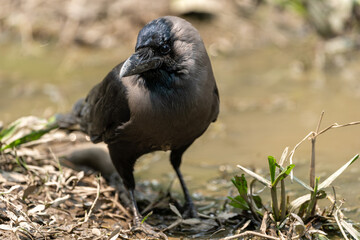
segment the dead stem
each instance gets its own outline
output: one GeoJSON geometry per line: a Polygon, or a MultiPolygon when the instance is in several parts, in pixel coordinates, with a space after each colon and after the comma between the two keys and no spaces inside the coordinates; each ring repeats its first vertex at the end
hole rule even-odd
{"type": "Polygon", "coordinates": [[[224,240],[236,239],[237,238],[248,236],[254,236],[261,237],[267,239],[280,240],[280,238],[271,236],[264,234],[252,231],[247,231],[245,232],[231,236],[224,238],[224,240]]]}
{"type": "MultiPolygon", "coordinates": [[[[280,207],[281,215],[281,219],[285,219],[286,211],[286,199],[285,184],[284,180],[281,180],[281,200],[280,207]]],[[[288,147],[286,147],[283,152],[280,160],[280,164],[279,164],[282,168],[288,152],[288,147]]],[[[279,169],[279,173],[280,172],[283,170],[279,169]]]]}
{"type": "Polygon", "coordinates": [[[281,219],[285,219],[286,213],[286,199],[285,184],[284,180],[281,180],[280,185],[281,183],[281,200],[280,207],[281,219]]]}
{"type": "Polygon", "coordinates": [[[315,180],[315,170],[316,172],[315,165],[315,149],[316,137],[320,128],[321,123],[324,115],[324,111],[322,111],[317,125],[316,130],[312,135],[311,140],[311,144],[312,148],[311,153],[310,172],[310,185],[313,189],[314,188],[315,180]]]}
{"type": "Polygon", "coordinates": [[[310,170],[309,179],[310,183],[310,187],[313,188],[314,188],[315,184],[315,146],[316,140],[315,133],[313,133],[313,135],[311,139],[311,153],[310,170]]]}
{"type": "MultiPolygon", "coordinates": [[[[293,156],[297,148],[313,134],[313,132],[311,132],[305,136],[300,142],[296,144],[292,151],[290,152],[289,156],[289,160],[290,164],[293,164],[293,156]]],[[[290,177],[292,181],[294,177],[293,175],[293,171],[291,171],[290,176],[290,177]]]]}
{"type": "Polygon", "coordinates": [[[340,222],[338,215],[342,214],[341,213],[340,209],[341,205],[339,206],[340,207],[336,206],[337,210],[335,212],[334,217],[337,224],[345,240],[349,240],[345,232],[341,223],[340,222]]]}
{"type": "Polygon", "coordinates": [[[80,224],[85,223],[88,221],[97,202],[100,195],[100,177],[97,177],[97,190],[96,197],[88,213],[85,212],[85,218],[83,222],[80,222],[80,224]]]}
{"type": "Polygon", "coordinates": [[[116,192],[115,196],[117,196],[116,198],[111,199],[112,203],[120,209],[120,211],[121,211],[129,218],[133,217],[132,216],[120,202],[118,201],[118,192],[116,192]]]}
{"type": "Polygon", "coordinates": [[[269,212],[268,211],[264,211],[266,212],[264,213],[260,228],[261,233],[265,234],[266,233],[267,225],[268,225],[267,222],[269,216],[269,212]]]}
{"type": "MultiPolygon", "coordinates": [[[[297,143],[288,156],[288,158],[291,165],[293,162],[293,157],[298,147],[305,141],[309,139],[311,139],[320,135],[326,132],[331,129],[333,129],[345,127],[349,126],[358,125],[360,124],[360,121],[354,121],[356,122],[345,123],[347,124],[342,124],[334,123],[324,129],[320,131],[314,132],[312,131],[305,136],[301,141],[297,143]]],[[[293,170],[290,175],[291,179],[292,181],[293,179],[293,170]]],[[[322,117],[321,118],[322,120],[322,117]]]]}
{"type": "Polygon", "coordinates": [[[356,122],[352,122],[345,124],[339,125],[341,124],[335,123],[320,131],[317,135],[318,135],[322,134],[331,129],[345,127],[349,126],[356,125],[360,124],[360,121],[354,121],[356,122]]]}
{"type": "Polygon", "coordinates": [[[334,210],[336,205],[337,200],[336,199],[336,193],[335,188],[336,187],[332,186],[333,194],[334,192],[334,197],[333,202],[332,200],[328,195],[328,198],[331,202],[332,201],[332,205],[330,212],[329,211],[329,216],[333,215],[334,210]]]}

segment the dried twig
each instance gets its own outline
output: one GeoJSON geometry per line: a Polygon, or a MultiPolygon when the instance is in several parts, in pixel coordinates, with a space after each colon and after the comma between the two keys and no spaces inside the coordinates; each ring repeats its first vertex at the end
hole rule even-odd
{"type": "Polygon", "coordinates": [[[330,196],[327,196],[330,201],[332,201],[332,206],[330,211],[328,215],[331,216],[332,216],[335,209],[337,200],[336,196],[336,192],[334,186],[332,186],[332,188],[334,195],[334,199],[330,199],[330,196]]]}
{"type": "Polygon", "coordinates": [[[265,234],[266,232],[267,226],[267,222],[269,215],[270,214],[266,211],[264,214],[260,228],[261,233],[265,234]]]}
{"type": "MultiPolygon", "coordinates": [[[[122,211],[127,217],[131,218],[132,216],[121,203],[117,200],[119,198],[113,198],[115,199],[111,199],[113,204],[119,208],[121,212],[122,211]]],[[[118,194],[114,195],[117,196],[118,196],[118,194]]]]}
{"type": "Polygon", "coordinates": [[[231,236],[224,238],[224,240],[236,239],[237,238],[248,236],[255,236],[265,238],[267,239],[280,240],[280,238],[271,236],[264,234],[252,231],[247,231],[245,232],[231,236]]]}
{"type": "Polygon", "coordinates": [[[314,188],[315,180],[315,148],[316,138],[319,131],[322,120],[324,115],[324,111],[322,111],[322,112],[319,119],[318,126],[317,124],[316,130],[312,135],[311,139],[312,149],[311,154],[310,171],[310,185],[313,189],[314,188]]]}
{"type": "MultiPolygon", "coordinates": [[[[299,143],[297,143],[288,156],[288,157],[290,164],[293,164],[293,155],[294,155],[297,148],[313,134],[313,132],[311,132],[305,136],[299,143]]],[[[292,170],[290,174],[291,180],[293,180],[293,172],[292,170]]]]}
{"type": "Polygon", "coordinates": [[[97,192],[96,197],[87,214],[85,211],[85,216],[84,221],[79,224],[86,223],[88,221],[97,202],[100,195],[100,179],[98,176],[97,183],[97,192]]]}
{"type": "Polygon", "coordinates": [[[337,210],[335,212],[334,217],[337,224],[345,240],[348,240],[348,238],[343,228],[341,223],[340,222],[338,215],[341,213],[340,209],[341,208],[336,206],[337,210]]]}
{"type": "MultiPolygon", "coordinates": [[[[288,156],[288,158],[291,165],[293,162],[293,157],[298,147],[305,141],[309,139],[311,139],[320,135],[326,132],[331,129],[340,128],[349,126],[358,125],[360,124],[360,121],[354,121],[356,122],[345,123],[347,124],[342,124],[334,123],[324,129],[320,131],[314,132],[312,131],[305,136],[301,141],[297,143],[288,156]]],[[[291,179],[292,181],[293,179],[293,170],[290,175],[291,179]]],[[[322,115],[321,118],[322,120],[322,115]]],[[[319,124],[318,125],[319,127],[319,124]]]]}

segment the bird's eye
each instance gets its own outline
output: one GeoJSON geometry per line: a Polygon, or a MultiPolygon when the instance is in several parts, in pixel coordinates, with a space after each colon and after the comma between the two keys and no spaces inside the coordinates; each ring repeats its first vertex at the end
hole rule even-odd
{"type": "Polygon", "coordinates": [[[170,52],[170,46],[167,44],[162,45],[160,46],[160,50],[161,54],[166,54],[170,52]]]}

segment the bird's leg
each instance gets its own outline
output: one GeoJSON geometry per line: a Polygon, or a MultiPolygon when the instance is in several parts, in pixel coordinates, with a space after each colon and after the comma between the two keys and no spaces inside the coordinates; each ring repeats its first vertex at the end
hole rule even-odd
{"type": "Polygon", "coordinates": [[[185,207],[184,217],[188,218],[196,218],[197,216],[197,212],[194,205],[191,197],[184,180],[182,174],[180,170],[180,167],[182,156],[185,151],[190,145],[190,144],[178,149],[171,151],[170,160],[173,167],[174,168],[179,180],[184,194],[185,202],[184,209],[185,207]]]}
{"type": "Polygon", "coordinates": [[[133,173],[134,166],[136,159],[141,155],[135,150],[123,142],[118,142],[116,143],[108,145],[109,151],[112,161],[123,181],[124,185],[128,191],[131,203],[131,209],[133,213],[133,220],[134,226],[131,230],[135,232],[138,231],[145,233],[147,236],[151,236],[157,239],[167,239],[166,235],[161,232],[155,231],[153,227],[145,223],[141,223],[142,217],[138,209],[134,194],[135,185],[135,181],[133,173]],[[136,154],[132,154],[135,152],[136,154]]]}
{"type": "Polygon", "coordinates": [[[134,195],[134,189],[130,189],[128,190],[131,203],[131,208],[133,213],[134,219],[133,219],[135,226],[140,226],[142,218],[142,217],[138,209],[138,208],[134,195]]]}
{"type": "Polygon", "coordinates": [[[133,222],[136,227],[142,226],[141,225],[142,217],[138,209],[137,203],[135,199],[134,191],[135,187],[135,182],[133,174],[133,167],[125,167],[126,165],[124,164],[122,170],[118,171],[129,194],[129,197],[131,202],[131,206],[130,206],[133,213],[133,222]],[[124,171],[125,168],[128,171],[124,171]]]}
{"type": "Polygon", "coordinates": [[[144,233],[149,237],[151,236],[157,239],[167,239],[167,237],[164,233],[154,230],[154,228],[146,223],[142,223],[142,217],[138,209],[136,201],[134,195],[134,189],[128,189],[129,194],[132,206],[131,206],[133,213],[134,217],[133,220],[134,224],[134,228],[131,229],[134,231],[140,231],[144,233]]]}
{"type": "Polygon", "coordinates": [[[133,220],[134,226],[131,230],[135,232],[138,231],[145,233],[147,237],[152,237],[158,239],[167,239],[167,236],[163,233],[156,230],[151,226],[146,223],[142,223],[142,217],[138,209],[136,201],[134,195],[134,189],[128,189],[129,194],[131,202],[131,207],[133,214],[133,220]]]}
{"type": "Polygon", "coordinates": [[[185,183],[183,177],[179,168],[175,169],[175,170],[179,179],[184,195],[185,201],[184,209],[185,207],[184,216],[186,218],[196,218],[197,216],[197,212],[193,203],[192,199],[185,183]]]}

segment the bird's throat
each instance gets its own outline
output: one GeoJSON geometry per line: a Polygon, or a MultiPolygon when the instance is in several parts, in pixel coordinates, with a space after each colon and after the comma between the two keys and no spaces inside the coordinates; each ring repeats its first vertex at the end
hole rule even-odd
{"type": "Polygon", "coordinates": [[[143,77],[143,81],[144,87],[145,87],[151,91],[155,91],[163,89],[167,89],[169,90],[173,88],[174,76],[173,74],[170,74],[166,71],[155,69],[157,70],[153,70],[147,71],[141,74],[142,79],[143,77]]]}

